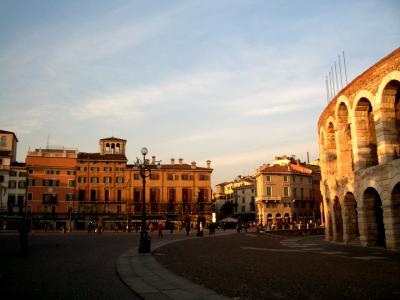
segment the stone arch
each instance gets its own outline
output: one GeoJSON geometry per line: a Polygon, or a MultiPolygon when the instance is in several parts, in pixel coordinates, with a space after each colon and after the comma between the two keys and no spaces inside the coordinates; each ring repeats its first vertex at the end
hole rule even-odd
{"type": "Polygon", "coordinates": [[[350,174],[353,170],[353,163],[352,140],[351,125],[350,118],[349,105],[344,102],[340,102],[336,108],[337,133],[338,157],[338,171],[342,174],[350,174]]]}
{"type": "Polygon", "coordinates": [[[325,177],[324,175],[326,171],[325,158],[325,134],[324,127],[321,126],[319,130],[319,140],[318,144],[319,144],[320,163],[321,173],[323,177],[325,177]]]}
{"type": "Polygon", "coordinates": [[[377,100],[379,104],[379,118],[377,122],[379,130],[377,134],[379,142],[378,148],[381,162],[386,162],[400,158],[400,79],[393,79],[389,81],[384,80],[385,84],[380,86],[380,93],[377,100]]]}
{"type": "Polygon", "coordinates": [[[337,196],[334,198],[333,207],[333,213],[334,221],[333,219],[334,225],[334,237],[335,241],[339,241],[339,242],[343,241],[343,225],[342,210],[340,202],[338,197],[337,196]]]}
{"type": "Polygon", "coordinates": [[[272,214],[270,213],[268,213],[266,217],[266,223],[267,225],[272,223],[272,214]]]}
{"type": "Polygon", "coordinates": [[[396,183],[393,187],[391,191],[390,199],[390,203],[387,207],[386,205],[384,209],[388,209],[388,214],[385,214],[389,217],[385,219],[386,239],[386,246],[391,249],[400,249],[400,179],[398,175],[397,178],[394,179],[396,183]]]}
{"type": "Polygon", "coordinates": [[[105,152],[108,153],[110,152],[110,143],[106,143],[105,148],[105,152]]]}
{"type": "Polygon", "coordinates": [[[111,143],[111,153],[114,154],[115,152],[115,144],[113,143],[111,143]]]}
{"type": "Polygon", "coordinates": [[[326,167],[327,176],[335,174],[337,165],[337,158],[336,145],[335,130],[334,123],[330,121],[327,125],[326,129],[326,133],[324,146],[324,150],[325,156],[324,158],[326,167]]]}
{"type": "Polygon", "coordinates": [[[353,193],[347,192],[345,195],[343,203],[343,236],[344,242],[349,242],[353,240],[359,236],[358,222],[357,203],[353,193]]]}
{"type": "Polygon", "coordinates": [[[386,239],[384,223],[383,216],[383,208],[381,198],[379,194],[376,189],[372,187],[368,187],[364,192],[362,198],[362,206],[360,210],[359,217],[360,240],[363,245],[368,246],[378,245],[379,246],[386,246],[386,239]]]}
{"type": "Polygon", "coordinates": [[[115,148],[115,152],[118,153],[120,153],[120,145],[121,144],[117,143],[115,148]]]}
{"type": "Polygon", "coordinates": [[[368,98],[362,97],[356,103],[354,111],[354,122],[355,124],[357,145],[356,147],[357,157],[355,167],[357,169],[373,166],[378,164],[377,147],[377,141],[375,127],[375,123],[373,107],[371,102],[368,98]]]}

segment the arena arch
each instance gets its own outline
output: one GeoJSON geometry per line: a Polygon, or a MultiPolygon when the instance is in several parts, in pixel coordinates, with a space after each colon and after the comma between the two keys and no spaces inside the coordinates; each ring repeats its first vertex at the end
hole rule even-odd
{"type": "Polygon", "coordinates": [[[342,242],[343,240],[343,227],[342,210],[340,202],[338,197],[336,196],[334,199],[333,205],[334,221],[334,237],[335,241],[342,242]]]}
{"type": "Polygon", "coordinates": [[[350,117],[349,106],[344,102],[340,102],[337,106],[336,112],[337,128],[337,135],[338,139],[337,143],[338,147],[338,170],[340,174],[350,174],[353,170],[353,161],[352,142],[352,138],[350,117]]]}
{"type": "Polygon", "coordinates": [[[357,143],[356,150],[357,158],[355,164],[355,169],[358,169],[373,166],[378,164],[377,148],[377,144],[375,124],[373,107],[370,100],[364,97],[359,99],[356,103],[354,111],[354,118],[356,130],[357,143]]]}
{"type": "Polygon", "coordinates": [[[386,239],[384,222],[383,217],[383,210],[382,201],[380,196],[376,189],[372,187],[368,187],[364,192],[362,198],[362,205],[360,213],[360,219],[359,223],[360,227],[360,240],[364,245],[369,246],[386,246],[386,239]]]}
{"type": "Polygon", "coordinates": [[[327,125],[326,132],[324,147],[324,149],[325,157],[324,157],[326,169],[327,174],[330,175],[334,174],[336,172],[337,164],[337,156],[336,145],[335,128],[333,122],[329,122],[327,125]]]}
{"type": "Polygon", "coordinates": [[[344,242],[348,243],[349,242],[359,237],[358,218],[357,207],[357,203],[353,193],[347,192],[344,197],[343,204],[343,236],[344,242]]]}

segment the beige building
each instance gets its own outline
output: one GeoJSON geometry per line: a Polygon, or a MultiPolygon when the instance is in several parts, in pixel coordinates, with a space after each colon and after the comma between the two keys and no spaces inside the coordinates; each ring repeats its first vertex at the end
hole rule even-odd
{"type": "Polygon", "coordinates": [[[9,184],[9,180],[11,165],[16,162],[17,144],[18,140],[15,133],[8,131],[0,130],[0,228],[2,229],[6,228],[8,220],[8,200],[9,184]]]}
{"type": "Polygon", "coordinates": [[[321,222],[321,216],[320,209],[321,197],[319,191],[319,176],[318,167],[313,166],[313,170],[309,165],[303,164],[290,158],[279,158],[274,162],[270,164],[261,166],[257,171],[255,176],[256,182],[256,202],[258,209],[258,221],[265,226],[278,227],[285,224],[287,229],[290,223],[308,224],[313,223],[313,225],[321,222]]]}
{"type": "Polygon", "coordinates": [[[233,216],[238,217],[240,216],[244,219],[254,219],[256,213],[255,200],[255,179],[251,176],[240,176],[229,182],[224,182],[216,185],[215,191],[213,195],[215,202],[216,211],[218,220],[226,217],[233,216]]]}
{"type": "Polygon", "coordinates": [[[400,249],[400,87],[400,48],[398,48],[352,81],[335,96],[322,113],[318,122],[322,178],[321,189],[323,196],[326,221],[325,237],[329,240],[349,242],[358,237],[363,246],[381,245],[391,249],[400,249]]]}

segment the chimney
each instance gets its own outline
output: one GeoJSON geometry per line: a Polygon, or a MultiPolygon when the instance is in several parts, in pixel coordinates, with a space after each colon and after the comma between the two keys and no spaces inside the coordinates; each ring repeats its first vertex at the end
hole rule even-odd
{"type": "Polygon", "coordinates": [[[196,162],[191,162],[191,167],[192,169],[196,169],[196,162]]]}
{"type": "Polygon", "coordinates": [[[181,158],[179,158],[179,164],[182,165],[183,163],[183,159],[181,158]]]}
{"type": "Polygon", "coordinates": [[[171,163],[172,165],[175,164],[175,159],[173,158],[171,158],[171,163]]]}
{"type": "Polygon", "coordinates": [[[206,162],[207,164],[207,168],[210,168],[211,162],[211,160],[207,160],[206,162]]]}
{"type": "Polygon", "coordinates": [[[310,163],[309,152],[307,152],[307,163],[309,164],[310,163]]]}
{"type": "Polygon", "coordinates": [[[152,156],[152,163],[155,164],[156,157],[154,156],[152,156]]]}

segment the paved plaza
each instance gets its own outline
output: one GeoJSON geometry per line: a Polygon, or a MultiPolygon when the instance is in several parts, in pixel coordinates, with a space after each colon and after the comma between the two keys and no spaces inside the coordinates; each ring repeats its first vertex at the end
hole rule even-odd
{"type": "Polygon", "coordinates": [[[14,233],[0,234],[1,254],[0,282],[2,293],[7,299],[18,297],[35,299],[249,299],[400,299],[400,253],[378,248],[365,248],[355,244],[347,246],[325,242],[321,236],[309,236],[286,238],[268,234],[246,233],[236,233],[232,229],[211,235],[206,232],[205,237],[196,237],[193,231],[188,239],[183,232],[171,234],[165,231],[161,240],[154,231],[152,238],[153,255],[137,255],[138,233],[106,232],[101,235],[88,235],[84,233],[35,233],[30,235],[28,257],[20,257],[18,250],[18,235],[14,233]]]}

